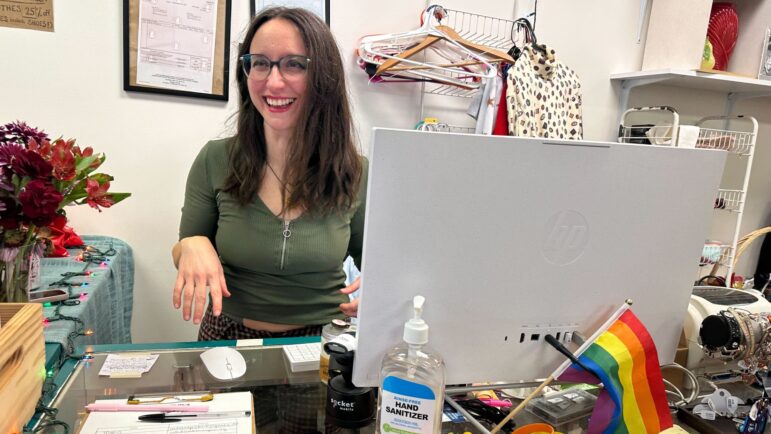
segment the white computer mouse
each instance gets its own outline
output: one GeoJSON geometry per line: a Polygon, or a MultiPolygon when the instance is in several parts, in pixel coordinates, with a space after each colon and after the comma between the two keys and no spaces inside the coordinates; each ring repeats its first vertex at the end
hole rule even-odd
{"type": "Polygon", "coordinates": [[[246,363],[244,358],[238,351],[231,347],[214,347],[200,354],[200,357],[208,371],[214,378],[221,380],[232,380],[242,377],[246,371],[246,363]]]}

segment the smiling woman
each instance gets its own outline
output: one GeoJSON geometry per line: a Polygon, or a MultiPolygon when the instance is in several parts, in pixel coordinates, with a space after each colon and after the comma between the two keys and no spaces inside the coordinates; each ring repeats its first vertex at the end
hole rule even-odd
{"type": "MultiPolygon", "coordinates": [[[[270,8],[253,18],[242,40],[236,77],[240,100],[236,136],[207,143],[199,153],[188,176],[178,242],[172,251],[178,273],[173,292],[174,307],[182,309],[184,319],[200,323],[199,340],[213,340],[318,335],[326,322],[357,313],[357,301],[349,302],[348,294],[358,289],[358,280],[346,287],[343,263],[349,254],[359,266],[362,249],[367,163],[355,148],[341,56],[327,25],[311,12],[295,8],[270,8]]],[[[256,421],[261,427],[276,420],[291,432],[315,431],[315,415],[301,415],[298,408],[281,411],[281,403],[313,400],[316,404],[301,406],[308,409],[318,408],[322,395],[315,384],[289,400],[283,388],[261,390],[256,421]]]]}
{"type": "Polygon", "coordinates": [[[182,309],[184,319],[202,323],[198,339],[220,339],[319,334],[322,326],[334,319],[356,314],[357,302],[348,302],[347,294],[358,288],[358,281],[346,288],[344,284],[343,260],[350,254],[359,265],[362,241],[367,161],[356,152],[341,56],[327,25],[314,14],[299,8],[270,8],[256,16],[247,29],[238,57],[241,66],[235,71],[240,100],[236,136],[208,143],[200,152],[189,174],[178,242],[172,252],[179,271],[173,293],[174,306],[182,309]]]}
{"type": "MultiPolygon", "coordinates": [[[[343,262],[349,254],[360,266],[366,197],[367,161],[356,150],[341,58],[329,29],[317,16],[303,9],[275,8],[264,10],[250,24],[238,55],[241,66],[235,71],[240,99],[236,136],[207,143],[198,155],[188,176],[178,242],[171,251],[178,270],[173,296],[174,308],[182,308],[183,319],[201,323],[198,340],[243,339],[319,335],[324,324],[334,319],[356,314],[358,301],[348,302],[348,294],[359,288],[358,279],[346,288],[343,262]]],[[[312,432],[316,430],[316,411],[323,397],[319,384],[290,389],[284,387],[264,388],[255,396],[256,426],[271,432],[276,428],[290,432],[312,432]],[[312,409],[312,414],[304,414],[302,409],[312,409]]]]}

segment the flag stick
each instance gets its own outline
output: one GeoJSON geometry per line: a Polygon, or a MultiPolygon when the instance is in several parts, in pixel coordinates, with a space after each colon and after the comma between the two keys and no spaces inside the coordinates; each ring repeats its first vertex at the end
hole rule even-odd
{"type": "MultiPolygon", "coordinates": [[[[526,398],[515,408],[497,425],[490,431],[490,434],[495,434],[510,420],[520,412],[530,401],[541,393],[543,389],[547,386],[566,370],[583,351],[595,341],[599,335],[605,332],[633,303],[631,299],[627,299],[624,303],[588,340],[581,345],[572,358],[569,357],[559,368],[542,383],[526,398]]],[[[561,351],[561,349],[557,346],[554,347],[561,351]]]]}
{"type": "Polygon", "coordinates": [[[553,381],[554,381],[554,377],[550,376],[542,383],[526,398],[515,408],[497,425],[490,431],[490,434],[494,434],[498,432],[504,425],[521,411],[532,399],[541,394],[542,390],[547,386],[553,381]]]}

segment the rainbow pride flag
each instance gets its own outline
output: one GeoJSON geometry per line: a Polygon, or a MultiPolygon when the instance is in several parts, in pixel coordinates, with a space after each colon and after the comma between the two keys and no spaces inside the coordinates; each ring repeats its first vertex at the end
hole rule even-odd
{"type": "Polygon", "coordinates": [[[612,318],[595,334],[596,338],[587,341],[576,354],[579,361],[597,376],[592,375],[579,366],[568,361],[555,371],[554,378],[564,381],[597,384],[599,378],[604,386],[597,401],[588,426],[588,433],[627,433],[631,434],[646,433],[659,433],[673,426],[665,394],[664,385],[654,342],[644,326],[627,306],[623,311],[614,315],[617,319],[612,318]]]}

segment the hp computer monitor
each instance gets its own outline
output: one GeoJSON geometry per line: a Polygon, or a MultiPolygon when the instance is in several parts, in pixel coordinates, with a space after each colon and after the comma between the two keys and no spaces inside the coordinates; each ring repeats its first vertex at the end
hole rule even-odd
{"type": "Polygon", "coordinates": [[[391,347],[401,342],[404,322],[411,317],[413,296],[425,295],[424,317],[430,328],[429,344],[445,357],[447,384],[527,380],[548,376],[564,359],[543,340],[544,335],[576,331],[588,337],[628,298],[634,301],[632,309],[652,334],[662,364],[673,360],[682,325],[726,156],[723,151],[579,141],[567,141],[375,129],[371,146],[358,331],[358,348],[354,366],[354,383],[363,386],[377,386],[382,355],[391,347]]]}

